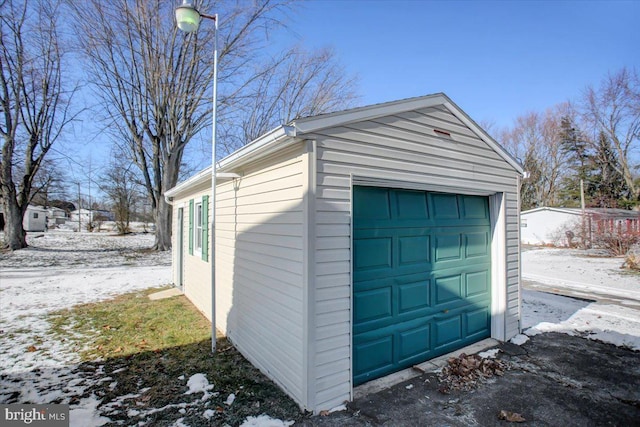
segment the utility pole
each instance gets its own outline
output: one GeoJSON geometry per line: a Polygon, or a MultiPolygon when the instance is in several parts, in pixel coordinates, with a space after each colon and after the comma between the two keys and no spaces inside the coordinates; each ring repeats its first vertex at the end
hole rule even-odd
{"type": "Polygon", "coordinates": [[[585,208],[584,185],[584,181],[582,178],[580,181],[580,189],[581,205],[582,233],[581,231],[582,237],[582,244],[583,248],[586,248],[586,234],[585,219],[586,221],[585,214],[585,208]]]}
{"type": "Polygon", "coordinates": [[[80,183],[78,180],[77,184],[78,188],[78,210],[77,208],[78,214],[78,232],[82,231],[81,230],[81,198],[80,187],[80,183]]]}

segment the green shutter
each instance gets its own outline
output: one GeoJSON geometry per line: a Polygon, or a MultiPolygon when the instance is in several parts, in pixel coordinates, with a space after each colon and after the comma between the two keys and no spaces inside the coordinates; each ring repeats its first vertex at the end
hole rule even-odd
{"type": "Polygon", "coordinates": [[[208,231],[209,227],[208,226],[209,221],[208,220],[208,208],[209,196],[205,194],[202,199],[202,256],[202,260],[208,261],[208,248],[209,244],[208,231]]]}
{"type": "Polygon", "coordinates": [[[189,254],[193,256],[193,239],[194,207],[194,200],[190,200],[189,203],[189,254]]]}

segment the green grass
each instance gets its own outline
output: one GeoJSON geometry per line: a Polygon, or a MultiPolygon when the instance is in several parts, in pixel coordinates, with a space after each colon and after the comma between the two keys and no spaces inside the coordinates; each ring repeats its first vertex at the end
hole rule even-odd
{"type": "Polygon", "coordinates": [[[292,400],[253,366],[224,338],[218,338],[216,354],[211,353],[210,323],[182,296],[153,301],[147,295],[158,290],[153,290],[122,295],[110,301],[77,306],[72,309],[54,313],[50,318],[54,332],[62,339],[71,340],[83,361],[79,369],[96,379],[111,377],[94,386],[89,392],[101,398],[104,405],[126,394],[140,394],[141,389],[149,388],[138,397],[127,399],[114,411],[105,413],[115,424],[124,422],[128,425],[140,421],[156,426],[170,425],[182,417],[187,425],[238,425],[248,417],[263,414],[285,420],[300,420],[306,417],[292,400]],[[204,373],[212,387],[211,393],[218,393],[206,401],[201,401],[202,394],[185,395],[187,379],[195,373],[204,373]],[[184,402],[186,412],[180,413],[178,407],[173,407],[142,417],[132,418],[129,409],[145,414],[148,410],[184,402]],[[235,402],[230,406],[223,404],[231,392],[237,396],[235,402]],[[216,412],[210,420],[206,420],[202,415],[207,408],[216,412]]]}

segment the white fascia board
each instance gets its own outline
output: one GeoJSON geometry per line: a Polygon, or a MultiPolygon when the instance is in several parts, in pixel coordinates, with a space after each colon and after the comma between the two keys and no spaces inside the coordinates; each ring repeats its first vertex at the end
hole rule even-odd
{"type": "Polygon", "coordinates": [[[182,192],[187,189],[197,185],[203,184],[211,181],[211,166],[210,166],[195,175],[184,181],[178,184],[174,187],[164,192],[165,197],[174,197],[182,192]]]}
{"type": "Polygon", "coordinates": [[[228,170],[240,164],[246,163],[249,159],[253,158],[257,155],[262,155],[263,152],[279,142],[285,139],[291,135],[290,127],[286,126],[279,126],[232,153],[218,162],[218,168],[222,170],[228,170]]]}
{"type": "MultiPolygon", "coordinates": [[[[266,155],[275,150],[279,150],[290,142],[296,142],[295,135],[290,126],[280,126],[267,133],[219,161],[217,165],[216,177],[224,180],[241,176],[229,171],[235,168],[253,159],[266,155]]],[[[182,182],[165,192],[165,197],[174,197],[184,191],[194,186],[210,182],[211,178],[211,165],[197,174],[182,182]]]]}
{"type": "MultiPolygon", "coordinates": [[[[173,187],[164,193],[165,197],[174,197],[184,191],[192,187],[205,184],[211,185],[211,165],[195,175],[173,187]]],[[[216,179],[232,179],[241,177],[239,174],[226,172],[220,172],[216,171],[216,179]]]]}

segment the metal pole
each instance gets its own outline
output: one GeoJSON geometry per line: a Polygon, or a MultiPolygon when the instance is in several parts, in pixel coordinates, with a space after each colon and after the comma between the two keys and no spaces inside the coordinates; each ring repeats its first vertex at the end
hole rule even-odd
{"type": "Polygon", "coordinates": [[[77,182],[78,188],[78,231],[80,234],[81,230],[81,201],[80,186],[80,182],[77,182]]]}
{"type": "Polygon", "coordinates": [[[583,249],[586,249],[587,245],[586,240],[587,240],[585,224],[585,206],[584,185],[584,181],[582,178],[580,181],[580,186],[581,208],[581,225],[582,229],[581,231],[582,243],[583,249]]]}
{"type": "Polygon", "coordinates": [[[216,287],[215,275],[216,271],[215,264],[215,249],[216,241],[215,237],[216,231],[215,225],[216,205],[216,123],[217,101],[217,84],[218,50],[217,46],[218,32],[218,14],[213,15],[214,25],[214,56],[213,93],[212,116],[212,150],[211,195],[211,243],[210,247],[211,271],[211,317],[212,353],[216,352],[216,312],[215,305],[216,301],[215,294],[216,287]]]}

